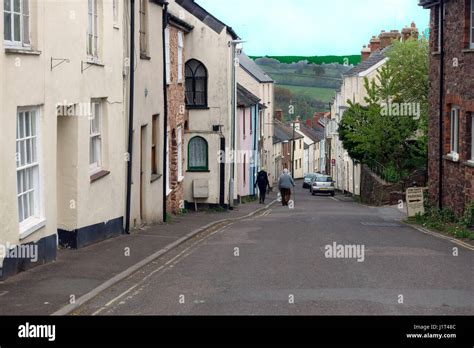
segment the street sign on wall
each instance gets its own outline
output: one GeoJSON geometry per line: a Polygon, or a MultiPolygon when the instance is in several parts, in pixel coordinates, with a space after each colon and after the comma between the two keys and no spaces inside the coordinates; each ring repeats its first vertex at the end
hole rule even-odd
{"type": "Polygon", "coordinates": [[[409,218],[410,217],[414,217],[418,214],[424,215],[425,211],[424,206],[424,192],[423,188],[408,188],[406,194],[407,210],[409,218]]]}

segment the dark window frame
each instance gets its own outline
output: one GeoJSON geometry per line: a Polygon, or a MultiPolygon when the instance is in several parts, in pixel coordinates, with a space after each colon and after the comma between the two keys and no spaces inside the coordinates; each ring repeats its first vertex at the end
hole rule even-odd
{"type": "Polygon", "coordinates": [[[186,62],[185,67],[185,85],[186,107],[189,109],[208,109],[208,83],[209,77],[208,70],[205,65],[201,62],[195,59],[191,59],[186,62]],[[197,102],[197,96],[198,92],[196,89],[197,81],[204,81],[203,88],[204,86],[204,91],[198,93],[202,93],[204,102],[197,102]],[[204,76],[196,76],[198,71],[201,67],[204,72],[204,76]],[[196,64],[194,68],[190,64],[196,64]],[[188,88],[191,87],[191,90],[188,88]]]}

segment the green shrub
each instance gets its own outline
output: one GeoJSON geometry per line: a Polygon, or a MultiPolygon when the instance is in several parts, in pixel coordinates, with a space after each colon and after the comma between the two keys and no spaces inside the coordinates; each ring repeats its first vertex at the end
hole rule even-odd
{"type": "Polygon", "coordinates": [[[466,209],[466,210],[462,219],[461,220],[462,225],[463,225],[468,228],[473,228],[474,226],[474,202],[472,202],[466,209]]]}

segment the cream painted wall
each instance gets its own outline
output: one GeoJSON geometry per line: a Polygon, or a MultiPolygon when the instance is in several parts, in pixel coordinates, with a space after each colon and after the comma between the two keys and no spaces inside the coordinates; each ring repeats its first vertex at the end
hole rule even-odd
{"type": "MultiPolygon", "coordinates": [[[[159,115],[158,124],[159,129],[157,133],[159,139],[157,151],[157,159],[159,174],[163,174],[164,142],[164,110],[163,73],[163,55],[162,26],[163,6],[148,2],[148,35],[149,59],[140,59],[140,44],[138,26],[135,34],[136,50],[135,93],[133,151],[132,196],[131,227],[137,227],[145,223],[149,224],[163,221],[163,177],[152,182],[151,154],[152,140],[152,125],[153,115],[159,115]],[[141,193],[141,163],[142,127],[144,127],[144,147],[143,188],[141,193]],[[143,217],[140,211],[140,204],[143,194],[143,217]]],[[[137,26],[140,22],[138,10],[138,3],[136,3],[135,15],[137,26]]]]}
{"type": "MultiPolygon", "coordinates": [[[[225,29],[219,34],[181,7],[172,0],[169,5],[170,13],[181,18],[186,22],[194,26],[193,30],[185,36],[185,61],[195,59],[203,63],[208,71],[208,109],[202,110],[189,110],[188,130],[185,136],[185,150],[191,137],[198,135],[206,139],[209,147],[209,172],[201,173],[186,173],[184,183],[184,191],[185,201],[194,202],[192,189],[194,179],[208,180],[210,187],[210,197],[206,200],[200,200],[199,203],[219,204],[220,182],[220,165],[218,159],[221,133],[212,131],[212,125],[222,125],[222,134],[225,138],[227,150],[231,148],[231,109],[232,52],[228,44],[232,39],[225,29]]],[[[228,204],[231,164],[227,162],[225,180],[225,200],[228,204]]],[[[235,166],[234,199],[237,199],[237,166],[235,166]]],[[[187,171],[187,149],[185,157],[185,171],[187,171]]]]}
{"type": "MultiPolygon", "coordinates": [[[[0,68],[2,81],[8,81],[8,89],[2,88],[0,110],[1,123],[0,134],[0,160],[3,165],[0,177],[1,208],[2,226],[0,232],[0,243],[18,244],[37,241],[44,237],[56,234],[58,228],[71,230],[107,221],[124,215],[124,191],[125,175],[124,147],[123,83],[122,28],[114,28],[112,0],[104,0],[100,10],[100,66],[95,64],[81,74],[81,62],[86,60],[87,1],[55,1],[39,0],[31,2],[31,31],[33,55],[23,54],[6,50],[2,42],[0,54],[0,68]],[[40,106],[40,162],[45,225],[26,238],[20,240],[18,218],[15,153],[17,108],[23,106],[40,106]],[[95,183],[90,184],[89,159],[89,121],[87,117],[72,116],[57,118],[56,103],[89,103],[92,98],[104,98],[105,122],[103,126],[103,145],[104,169],[111,171],[110,175],[95,183]],[[51,71],[51,58],[69,59],[70,63],[63,63],[51,71]]],[[[3,16],[0,16],[0,28],[3,28],[3,16]]]]}
{"type": "MultiPolygon", "coordinates": [[[[332,172],[333,178],[336,182],[336,189],[347,191],[356,195],[360,195],[361,165],[354,165],[354,161],[349,157],[347,152],[343,147],[339,137],[335,136],[332,140],[332,152],[331,159],[336,160],[336,166],[332,166],[332,172]]],[[[335,100],[332,106],[331,113],[337,122],[341,122],[344,110],[348,105],[347,100],[366,105],[364,98],[368,95],[364,86],[364,77],[367,77],[369,81],[375,80],[383,63],[382,63],[356,76],[345,77],[341,88],[341,92],[337,93],[335,100]]]]}
{"type": "Polygon", "coordinates": [[[240,66],[237,70],[237,79],[239,83],[255,95],[261,99],[261,103],[266,105],[267,109],[264,110],[263,131],[264,147],[265,151],[261,155],[261,165],[266,168],[269,175],[269,180],[272,186],[276,179],[273,173],[275,171],[274,167],[275,165],[273,151],[273,140],[274,128],[273,124],[274,106],[274,83],[261,83],[257,80],[240,66]]]}

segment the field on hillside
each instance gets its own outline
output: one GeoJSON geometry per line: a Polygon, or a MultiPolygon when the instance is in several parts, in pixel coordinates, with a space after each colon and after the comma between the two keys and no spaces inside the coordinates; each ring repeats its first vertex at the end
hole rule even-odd
{"type": "MultiPolygon", "coordinates": [[[[269,75],[273,78],[276,84],[275,95],[276,108],[284,110],[285,118],[289,119],[287,112],[290,101],[295,107],[296,113],[304,119],[311,118],[315,112],[320,112],[329,111],[329,105],[336,93],[336,89],[339,88],[342,82],[342,76],[347,70],[352,68],[352,65],[340,64],[330,61],[325,64],[315,64],[310,57],[286,57],[289,59],[274,59],[270,57],[261,57],[254,61],[269,75]]],[[[358,63],[355,59],[353,63],[358,63]]]]}
{"type": "Polygon", "coordinates": [[[287,89],[291,91],[293,95],[304,95],[315,99],[327,103],[331,102],[336,93],[335,89],[325,88],[313,87],[299,86],[283,85],[277,84],[277,86],[283,88],[287,89]]]}

